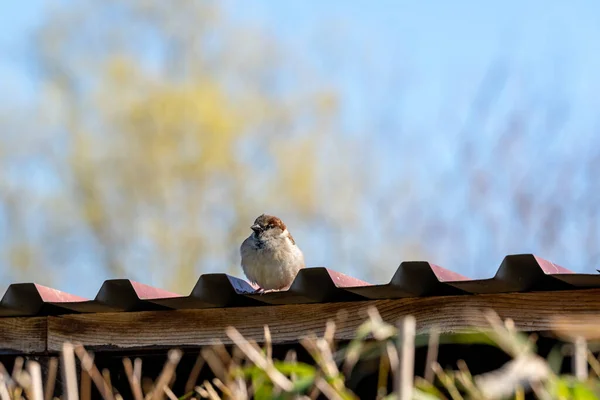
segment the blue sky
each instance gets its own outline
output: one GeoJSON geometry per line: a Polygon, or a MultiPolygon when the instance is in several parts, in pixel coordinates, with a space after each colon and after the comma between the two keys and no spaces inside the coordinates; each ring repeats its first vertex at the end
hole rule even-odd
{"type": "MultiPolygon", "coordinates": [[[[434,1],[430,2],[384,1],[375,3],[360,1],[349,2],[331,1],[322,3],[301,1],[276,2],[254,1],[251,8],[242,7],[240,2],[231,1],[227,2],[232,15],[269,29],[301,51],[309,52],[316,39],[325,41],[329,39],[318,35],[328,31],[327,26],[341,26],[347,35],[337,44],[347,47],[347,51],[367,51],[373,65],[397,64],[400,60],[407,64],[400,66],[414,73],[420,91],[437,90],[450,84],[451,79],[460,84],[479,76],[494,58],[506,57],[518,68],[527,73],[531,71],[553,73],[550,64],[560,64],[560,68],[567,68],[583,91],[585,85],[589,94],[598,86],[590,81],[600,66],[600,43],[595,39],[600,37],[600,5],[593,1],[549,2],[539,0],[526,2],[512,1],[479,3],[474,1],[460,0],[453,2],[434,1]]],[[[440,96],[423,95],[423,100],[429,103],[440,96]]],[[[424,107],[415,104],[415,110],[424,107]]]]}
{"type": "MultiPolygon", "coordinates": [[[[494,172],[494,181],[488,212],[514,221],[514,212],[506,209],[502,194],[519,178],[541,192],[558,180],[563,160],[588,157],[600,145],[597,136],[600,82],[600,3],[592,0],[564,2],[539,0],[482,2],[470,1],[352,1],[311,2],[298,0],[281,2],[261,0],[250,2],[228,0],[224,2],[228,15],[242,23],[258,26],[275,36],[290,52],[304,55],[343,95],[342,122],[347,135],[371,135],[382,169],[379,186],[384,188],[407,168],[414,168],[415,187],[413,195],[419,211],[435,213],[450,220],[469,211],[465,201],[466,183],[460,179],[455,145],[469,117],[470,107],[491,65],[498,62],[506,68],[499,73],[510,76],[510,81],[493,104],[494,112],[473,136],[477,153],[472,166],[494,172]],[[508,176],[494,165],[495,131],[512,105],[518,103],[526,106],[539,103],[554,111],[547,115],[535,108],[532,113],[540,127],[533,129],[515,162],[522,166],[520,177],[508,176]],[[544,118],[564,115],[566,122],[553,130],[543,128],[544,118]],[[449,187],[441,186],[446,175],[453,176],[449,187]],[[390,121],[381,126],[382,118],[390,121]]],[[[26,51],[31,34],[44,15],[44,10],[51,2],[33,0],[26,2],[9,2],[0,14],[0,99],[7,103],[25,101],[35,96],[33,81],[26,68],[26,51]]],[[[439,259],[431,260],[471,277],[491,276],[506,253],[538,252],[537,233],[518,230],[518,221],[503,227],[503,242],[495,245],[485,231],[485,220],[463,218],[471,253],[452,252],[444,248],[454,246],[451,239],[439,245],[439,259]],[[483,267],[484,260],[493,260],[483,267]]],[[[568,208],[572,222],[565,225],[563,247],[541,255],[576,271],[593,272],[596,266],[585,263],[588,258],[578,246],[579,220],[585,217],[568,208]]],[[[584,197],[595,187],[581,170],[572,179],[584,197]]],[[[308,259],[320,265],[334,260],[308,259]]],[[[361,277],[360,270],[345,271],[361,277]]]]}
{"type": "MultiPolygon", "coordinates": [[[[545,131],[542,122],[528,138],[527,151],[522,152],[523,178],[531,180],[531,187],[541,191],[557,179],[563,160],[586,154],[600,145],[596,136],[600,62],[600,3],[592,1],[509,1],[481,2],[460,0],[452,2],[437,1],[323,2],[292,1],[280,2],[256,1],[251,8],[242,7],[240,2],[227,1],[231,15],[263,27],[303,54],[311,55],[325,43],[340,60],[341,68],[324,69],[324,73],[339,86],[345,95],[345,119],[349,131],[369,130],[374,113],[383,107],[402,134],[388,135],[384,129],[378,132],[382,162],[389,174],[383,180],[407,165],[397,155],[398,147],[412,140],[422,159],[435,162],[417,164],[423,207],[449,216],[466,207],[463,196],[450,193],[445,200],[436,200],[435,177],[452,170],[457,161],[453,146],[468,117],[471,103],[490,66],[498,60],[505,66],[511,82],[494,102],[494,113],[479,135],[475,135],[475,145],[480,157],[475,163],[485,164],[495,151],[493,130],[513,104],[544,104],[556,116],[564,116],[566,123],[545,131]],[[398,96],[378,97],[395,84],[399,85],[398,96]]],[[[540,251],[532,237],[536,232],[506,232],[506,245],[493,246],[485,233],[476,226],[466,227],[474,246],[482,249],[473,264],[461,266],[461,256],[447,258],[438,262],[470,276],[491,276],[497,265],[482,266],[481,260],[501,260],[504,253],[540,251]],[[509,239],[520,235],[524,238],[514,241],[509,239]]],[[[558,249],[546,255],[576,271],[594,271],[595,266],[586,264],[586,258],[572,241],[576,241],[577,222],[566,225],[564,250],[573,249],[568,254],[558,249]]],[[[502,211],[501,193],[508,189],[512,178],[498,171],[494,185],[499,193],[498,204],[489,204],[492,213],[495,207],[507,218],[515,218],[510,212],[502,211]]],[[[531,114],[541,120],[552,117],[534,109],[531,114]]],[[[580,187],[583,192],[591,190],[588,182],[582,177],[580,187]]]]}
{"type": "Polygon", "coordinates": [[[26,3],[10,2],[4,5],[3,10],[0,14],[0,24],[1,28],[0,37],[0,93],[9,94],[9,98],[13,101],[25,101],[33,95],[31,80],[23,67],[25,60],[28,41],[33,30],[42,20],[45,1],[39,0],[33,0],[26,3]]]}
{"type": "MultiPolygon", "coordinates": [[[[553,74],[552,64],[560,64],[559,68],[568,73],[572,90],[570,100],[585,103],[593,101],[599,85],[598,79],[594,79],[600,66],[600,4],[594,1],[550,2],[538,0],[526,2],[513,1],[480,2],[461,0],[453,2],[435,1],[424,2],[394,1],[382,1],[375,3],[363,1],[346,2],[335,0],[324,2],[310,2],[298,0],[279,2],[261,0],[252,2],[249,8],[247,3],[229,0],[225,2],[230,15],[273,32],[280,39],[302,52],[309,53],[318,41],[327,41],[333,38],[323,36],[340,26],[344,36],[336,39],[337,46],[346,47],[345,52],[362,52],[368,59],[368,63],[384,70],[395,65],[405,70],[421,96],[411,96],[410,112],[428,111],[436,101],[443,102],[443,93],[465,85],[482,74],[491,61],[499,57],[505,57],[524,74],[542,79],[538,72],[553,74]]],[[[51,3],[40,0],[24,2],[9,2],[0,14],[1,31],[0,38],[0,72],[3,84],[18,85],[18,95],[28,79],[21,66],[26,45],[33,28],[42,20],[44,9],[51,3]]]]}

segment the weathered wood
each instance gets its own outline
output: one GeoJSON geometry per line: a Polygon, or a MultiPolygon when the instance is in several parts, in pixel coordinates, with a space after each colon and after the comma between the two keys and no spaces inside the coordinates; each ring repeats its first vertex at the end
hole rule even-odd
{"type": "Polygon", "coordinates": [[[11,317],[7,318],[0,318],[0,354],[21,353],[25,353],[29,354],[36,353],[41,353],[46,351],[47,328],[47,319],[44,317],[11,317]]]}
{"type": "Polygon", "coordinates": [[[583,323],[589,322],[591,317],[597,316],[600,322],[600,288],[588,290],[436,297],[340,303],[289,305],[261,307],[115,313],[80,314],[48,317],[48,351],[59,351],[64,341],[77,341],[91,349],[131,349],[183,347],[213,344],[217,342],[232,343],[225,333],[226,326],[233,325],[246,337],[262,342],[265,323],[270,326],[273,344],[295,342],[297,338],[310,332],[323,334],[327,319],[333,319],[337,321],[336,340],[352,339],[356,328],[366,319],[365,309],[370,306],[376,306],[384,320],[395,324],[401,317],[411,314],[417,319],[417,335],[436,325],[441,333],[466,330],[474,326],[484,327],[488,326],[480,310],[492,308],[503,318],[512,318],[517,328],[526,331],[546,331],[558,328],[565,324],[559,317],[569,316],[570,325],[580,317],[583,323]]]}

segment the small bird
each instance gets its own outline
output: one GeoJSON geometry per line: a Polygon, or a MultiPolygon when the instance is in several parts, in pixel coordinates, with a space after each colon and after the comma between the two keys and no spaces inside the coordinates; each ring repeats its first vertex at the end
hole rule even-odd
{"type": "Polygon", "coordinates": [[[306,267],[303,254],[282,220],[274,216],[263,214],[256,218],[251,228],[253,233],[244,240],[240,248],[241,264],[244,273],[250,282],[259,286],[256,292],[263,293],[286,289],[290,287],[300,269],[306,267]]]}

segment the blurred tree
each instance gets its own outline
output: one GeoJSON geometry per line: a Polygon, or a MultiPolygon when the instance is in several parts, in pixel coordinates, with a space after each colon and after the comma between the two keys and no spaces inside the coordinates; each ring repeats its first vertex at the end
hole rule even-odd
{"type": "Polygon", "coordinates": [[[567,140],[563,130],[570,112],[557,78],[543,84],[546,94],[521,86],[513,69],[496,62],[480,82],[470,75],[467,83],[452,79],[442,113],[429,103],[413,107],[409,81],[418,76],[404,56],[395,52],[391,62],[370,65],[367,50],[353,44],[342,28],[326,24],[316,34],[314,55],[295,54],[265,32],[228,17],[214,2],[185,0],[174,4],[156,0],[89,0],[78,2],[52,3],[34,41],[29,73],[37,77],[37,105],[3,104],[0,108],[0,245],[3,282],[27,279],[88,295],[97,287],[98,270],[101,278],[128,277],[186,294],[201,272],[224,271],[240,275],[238,248],[252,220],[263,211],[281,215],[291,227],[311,266],[322,265],[374,282],[386,282],[401,260],[426,259],[470,276],[491,276],[506,253],[532,252],[575,270],[592,270],[600,256],[597,247],[600,206],[595,174],[600,165],[596,132],[569,127],[578,140],[567,140]],[[90,275],[85,294],[78,286],[90,275]],[[425,113],[418,117],[409,115],[414,109],[425,113]],[[338,99],[336,89],[348,90],[338,99]]]}
{"type": "MultiPolygon", "coordinates": [[[[398,95],[405,87],[399,74],[392,74],[392,79],[384,80],[380,93],[369,85],[369,95],[362,98],[365,105],[374,105],[369,111],[374,132],[396,132],[395,139],[386,138],[386,145],[380,147],[392,152],[391,156],[382,155],[381,159],[394,159],[394,179],[389,184],[370,189],[372,219],[380,222],[376,254],[382,262],[369,261],[365,265],[385,265],[388,277],[394,261],[399,259],[423,258],[473,278],[492,277],[506,254],[532,253],[575,271],[594,273],[599,262],[600,204],[598,200],[599,186],[592,173],[600,170],[600,155],[595,128],[580,129],[580,122],[571,118],[574,110],[565,94],[568,88],[567,77],[557,74],[540,84],[541,90],[530,81],[526,86],[519,78],[525,73],[502,59],[492,62],[479,80],[474,76],[467,94],[462,96],[463,82],[458,82],[447,94],[447,115],[432,123],[407,129],[404,125],[403,106],[398,106],[398,95]],[[381,104],[391,105],[392,109],[382,109],[381,104]]],[[[425,107],[426,112],[435,115],[439,110],[425,107]]]]}
{"type": "MultiPolygon", "coordinates": [[[[50,160],[57,182],[44,202],[45,211],[55,210],[46,225],[40,227],[47,239],[29,247],[15,242],[10,253],[10,265],[18,269],[35,264],[43,268],[59,259],[75,262],[83,258],[93,265],[108,268],[107,276],[131,278],[149,282],[152,275],[156,284],[184,293],[190,290],[200,272],[217,268],[222,272],[227,259],[231,272],[240,275],[238,249],[253,219],[262,212],[283,212],[308,221],[319,216],[319,184],[318,167],[323,158],[324,136],[331,138],[332,122],[336,112],[336,93],[311,81],[310,73],[283,51],[269,36],[256,30],[242,28],[224,18],[214,2],[184,1],[174,4],[161,1],[132,0],[128,1],[89,1],[55,5],[38,32],[33,55],[41,82],[38,129],[51,133],[50,160]]],[[[11,221],[12,234],[19,237],[23,222],[11,221]]],[[[350,206],[352,198],[343,199],[350,206]]]]}

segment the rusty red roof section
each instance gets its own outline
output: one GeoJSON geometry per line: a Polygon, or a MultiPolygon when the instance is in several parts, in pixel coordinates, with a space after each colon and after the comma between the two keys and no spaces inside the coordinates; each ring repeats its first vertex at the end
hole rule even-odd
{"type": "Polygon", "coordinates": [[[385,284],[374,285],[336,271],[322,267],[306,268],[299,273],[290,288],[286,291],[258,294],[247,281],[225,274],[202,274],[191,293],[186,296],[126,279],[107,280],[103,283],[94,299],[87,299],[34,283],[19,283],[10,285],[4,294],[0,303],[0,317],[57,315],[73,313],[120,312],[183,309],[241,307],[291,304],[358,301],[414,297],[562,290],[592,288],[600,288],[600,274],[577,274],[551,262],[530,254],[506,255],[493,278],[473,280],[442,267],[423,261],[410,261],[401,263],[389,282],[385,284]]]}

